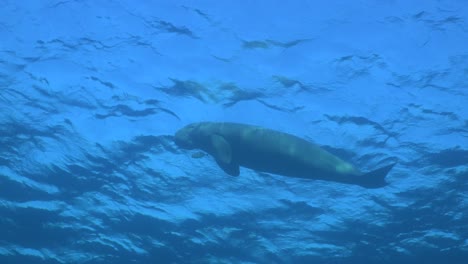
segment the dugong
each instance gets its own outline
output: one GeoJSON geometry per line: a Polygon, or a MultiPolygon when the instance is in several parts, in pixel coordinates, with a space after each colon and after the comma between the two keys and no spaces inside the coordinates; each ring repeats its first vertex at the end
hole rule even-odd
{"type": "Polygon", "coordinates": [[[220,168],[230,175],[237,177],[240,173],[240,166],[263,172],[292,177],[330,181],[357,185],[367,188],[378,188],[387,185],[385,177],[395,164],[394,163],[366,173],[361,172],[349,163],[339,158],[316,145],[306,140],[293,135],[257,126],[237,123],[211,122],[201,122],[187,125],[176,132],[174,140],[177,145],[184,149],[200,149],[213,156],[220,168]]]}

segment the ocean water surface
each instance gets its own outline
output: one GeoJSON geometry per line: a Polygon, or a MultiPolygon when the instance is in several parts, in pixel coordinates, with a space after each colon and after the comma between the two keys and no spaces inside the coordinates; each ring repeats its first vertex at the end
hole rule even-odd
{"type": "Polygon", "coordinates": [[[432,0],[340,1],[223,1],[25,0],[2,0],[0,13],[0,263],[117,263],[468,263],[468,113],[468,3],[464,1],[432,0]],[[173,141],[174,132],[187,124],[200,121],[237,122],[267,127],[302,137],[321,146],[366,172],[396,161],[386,180],[390,183],[382,188],[370,189],[333,182],[297,179],[242,168],[240,177],[231,177],[221,170],[211,156],[179,148],[173,141]]]}

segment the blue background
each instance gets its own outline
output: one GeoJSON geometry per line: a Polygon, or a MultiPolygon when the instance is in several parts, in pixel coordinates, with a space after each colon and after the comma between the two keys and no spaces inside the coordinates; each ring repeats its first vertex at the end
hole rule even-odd
{"type": "Polygon", "coordinates": [[[77,1],[2,0],[0,15],[0,263],[464,263],[468,257],[468,5],[466,1],[338,1],[77,1]],[[174,132],[186,124],[200,121],[233,121],[263,126],[297,135],[320,145],[365,171],[398,161],[388,176],[389,185],[379,189],[370,189],[330,182],[310,181],[260,173],[242,167],[240,177],[230,177],[219,169],[211,157],[191,158],[196,152],[179,149],[172,141],[174,132]]]}

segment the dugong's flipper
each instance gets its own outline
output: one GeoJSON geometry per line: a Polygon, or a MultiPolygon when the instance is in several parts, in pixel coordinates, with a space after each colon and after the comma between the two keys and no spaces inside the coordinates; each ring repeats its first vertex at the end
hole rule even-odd
{"type": "Polygon", "coordinates": [[[234,162],[232,158],[232,152],[231,145],[222,136],[218,135],[212,135],[211,138],[211,143],[214,150],[214,156],[217,164],[221,168],[228,174],[232,176],[239,176],[240,172],[239,165],[234,162]]]}
{"type": "Polygon", "coordinates": [[[232,176],[239,176],[240,172],[240,168],[238,164],[234,164],[222,163],[221,161],[217,160],[216,161],[216,162],[221,169],[228,174],[232,176]]]}
{"type": "Polygon", "coordinates": [[[389,171],[393,168],[396,163],[391,164],[378,169],[371,171],[360,176],[359,177],[358,185],[362,186],[366,188],[376,188],[383,187],[387,185],[385,178],[389,171]]]}

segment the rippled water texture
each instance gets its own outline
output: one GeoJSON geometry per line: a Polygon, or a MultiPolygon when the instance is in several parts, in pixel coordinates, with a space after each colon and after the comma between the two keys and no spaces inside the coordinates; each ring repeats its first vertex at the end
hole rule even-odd
{"type": "Polygon", "coordinates": [[[468,4],[464,1],[148,1],[32,1],[2,0],[0,13],[0,263],[402,263],[464,263],[468,257],[468,48],[468,4]],[[179,149],[173,142],[174,132],[190,123],[200,121],[228,121],[258,125],[297,135],[317,144],[366,171],[394,162],[398,162],[387,178],[390,184],[383,188],[371,189],[331,182],[310,181],[257,172],[242,167],[240,177],[231,177],[221,170],[209,154],[179,149]]]}

